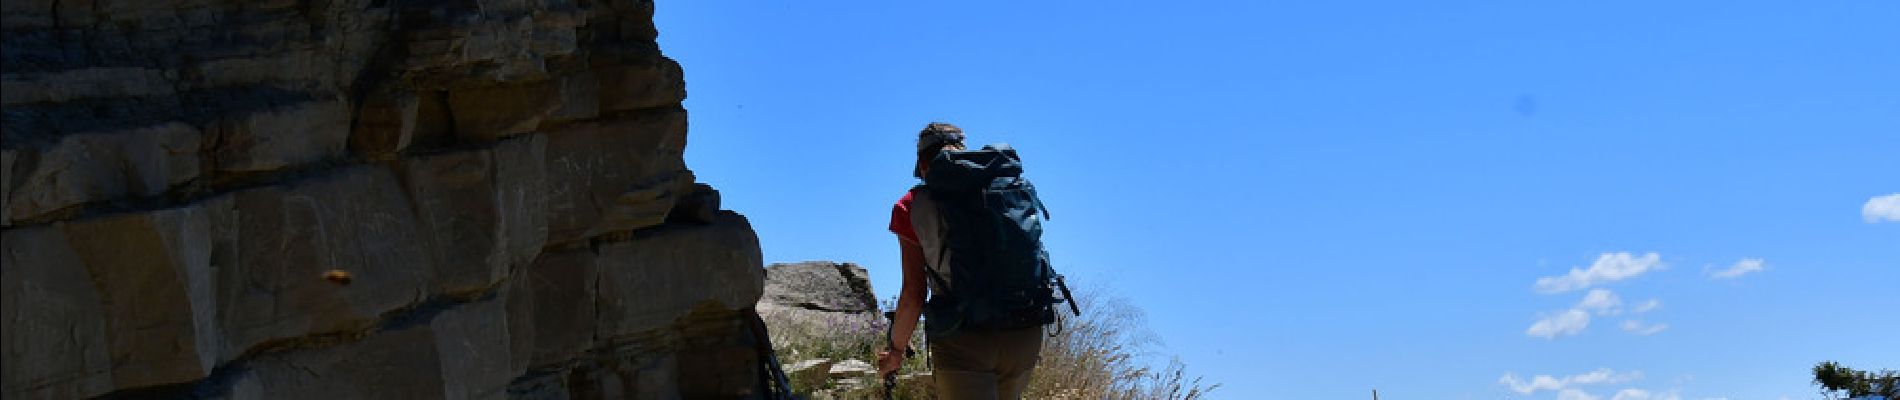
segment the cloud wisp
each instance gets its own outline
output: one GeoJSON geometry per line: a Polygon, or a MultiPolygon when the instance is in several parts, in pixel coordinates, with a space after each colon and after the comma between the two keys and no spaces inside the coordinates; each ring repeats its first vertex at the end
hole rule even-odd
{"type": "MultiPolygon", "coordinates": [[[[1529,336],[1549,339],[1580,334],[1589,326],[1594,316],[1613,316],[1626,314],[1642,314],[1660,307],[1660,301],[1653,299],[1628,308],[1617,294],[1607,289],[1592,289],[1572,307],[1558,312],[1541,315],[1524,333],[1529,336]]],[[[1626,320],[1622,326],[1625,331],[1642,335],[1654,334],[1666,328],[1667,324],[1644,324],[1635,329],[1630,328],[1630,320],[1626,320]]]]}
{"type": "Polygon", "coordinates": [[[1681,396],[1675,391],[1656,393],[1645,390],[1632,388],[1626,388],[1615,393],[1610,400],[1680,400],[1681,396]]]}
{"type": "Polygon", "coordinates": [[[1588,268],[1583,269],[1573,268],[1565,275],[1542,277],[1537,280],[1534,287],[1537,292],[1548,294],[1561,293],[1585,289],[1602,284],[1636,277],[1653,270],[1659,270],[1666,267],[1660,260],[1660,256],[1652,251],[1639,257],[1626,252],[1602,253],[1588,268]]]}
{"type": "Polygon", "coordinates": [[[1513,373],[1507,372],[1497,381],[1508,387],[1514,392],[1527,395],[1540,391],[1552,391],[1559,392],[1561,397],[1565,391],[1578,390],[1579,386],[1590,385],[1623,383],[1641,379],[1642,371],[1632,371],[1620,373],[1608,368],[1602,368],[1587,373],[1560,377],[1555,377],[1548,375],[1535,375],[1528,380],[1522,379],[1513,373]]]}
{"type": "Polygon", "coordinates": [[[1648,324],[1641,320],[1633,319],[1622,321],[1621,329],[1630,333],[1642,336],[1652,335],[1666,330],[1669,326],[1663,323],[1648,324]]]}
{"type": "Polygon", "coordinates": [[[1600,315],[1615,315],[1621,313],[1622,301],[1617,295],[1606,289],[1593,289],[1576,305],[1575,309],[1590,311],[1600,315]]]}
{"type": "Polygon", "coordinates": [[[1710,273],[1710,278],[1715,279],[1734,279],[1752,273],[1761,271],[1765,269],[1765,265],[1763,259],[1751,258],[1745,258],[1724,269],[1710,273]]]}
{"type": "Polygon", "coordinates": [[[1561,336],[1575,335],[1582,332],[1589,325],[1591,318],[1588,312],[1577,309],[1570,309],[1562,312],[1543,316],[1526,330],[1526,334],[1533,337],[1540,337],[1548,339],[1555,339],[1561,336]]]}
{"type": "Polygon", "coordinates": [[[1900,222],[1900,193],[1872,197],[1862,206],[1862,214],[1864,221],[1868,223],[1889,222],[1900,222]]]}
{"type": "Polygon", "coordinates": [[[1633,312],[1639,314],[1645,313],[1661,307],[1661,302],[1657,299],[1652,299],[1634,307],[1633,312]]]}
{"type": "MultiPolygon", "coordinates": [[[[1559,377],[1547,375],[1537,375],[1525,380],[1511,372],[1507,372],[1496,381],[1519,395],[1532,395],[1542,391],[1554,392],[1557,400],[1603,400],[1607,398],[1593,394],[1588,390],[1592,386],[1618,385],[1641,380],[1644,376],[1641,371],[1618,372],[1608,368],[1602,368],[1581,374],[1559,377]]],[[[1676,390],[1658,392],[1637,388],[1626,387],[1609,395],[1607,400],[1682,400],[1681,394],[1676,390]]]]}

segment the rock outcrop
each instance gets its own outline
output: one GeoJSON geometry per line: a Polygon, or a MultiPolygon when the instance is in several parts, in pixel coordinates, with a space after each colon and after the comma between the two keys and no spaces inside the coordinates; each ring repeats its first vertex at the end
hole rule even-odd
{"type": "Polygon", "coordinates": [[[149,398],[326,399],[349,398],[741,398],[756,395],[758,361],[741,312],[761,297],[763,274],[757,237],[743,216],[719,209],[717,192],[698,182],[683,160],[687,129],[681,68],[658,51],[650,0],[467,0],[420,2],[376,0],[8,0],[0,6],[0,266],[0,398],[149,398]]]}
{"type": "MultiPolygon", "coordinates": [[[[768,266],[764,294],[757,306],[757,310],[770,329],[778,357],[793,386],[812,399],[850,399],[872,397],[880,382],[871,363],[873,353],[887,345],[887,325],[865,269],[855,264],[820,261],[777,263],[768,266]]],[[[908,385],[928,380],[928,372],[913,371],[898,377],[908,385]]]]}
{"type": "Polygon", "coordinates": [[[764,294],[757,306],[757,310],[770,327],[776,338],[824,338],[856,335],[865,333],[882,335],[885,323],[865,269],[853,263],[838,263],[823,261],[810,261],[797,263],[775,263],[767,267],[764,294]]]}

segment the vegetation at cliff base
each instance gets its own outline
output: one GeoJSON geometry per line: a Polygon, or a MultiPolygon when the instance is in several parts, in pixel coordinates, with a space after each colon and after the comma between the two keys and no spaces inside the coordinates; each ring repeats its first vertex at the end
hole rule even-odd
{"type": "MultiPolygon", "coordinates": [[[[1220,386],[1188,373],[1187,366],[1177,358],[1160,356],[1154,352],[1160,341],[1147,327],[1144,312],[1126,299],[1109,294],[1098,288],[1076,291],[1082,314],[1079,318],[1065,313],[1059,331],[1053,324],[1046,329],[1053,335],[1044,340],[1040,360],[1024,399],[1201,399],[1220,386]],[[1165,366],[1155,367],[1156,359],[1167,359],[1165,366]]],[[[788,370],[806,360],[874,360],[874,350],[884,348],[886,337],[882,326],[869,329],[841,323],[834,332],[774,332],[774,344],[788,370]]],[[[793,377],[792,386],[799,395],[815,399],[883,398],[883,384],[869,374],[846,377],[813,368],[789,371],[793,377]]],[[[918,334],[912,345],[920,351],[904,365],[893,396],[902,399],[932,399],[923,335],[918,334]]]]}

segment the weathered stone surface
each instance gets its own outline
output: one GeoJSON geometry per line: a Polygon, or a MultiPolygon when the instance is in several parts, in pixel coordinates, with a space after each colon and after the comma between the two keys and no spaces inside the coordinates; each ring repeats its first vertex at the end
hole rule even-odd
{"type": "Polygon", "coordinates": [[[542,135],[528,135],[502,141],[493,148],[496,168],[495,179],[497,208],[503,211],[500,244],[506,248],[510,265],[525,266],[532,262],[548,241],[549,233],[549,194],[546,169],[547,139],[542,135]]]}
{"type": "Polygon", "coordinates": [[[0,104],[8,106],[31,103],[62,102],[85,99],[123,97],[172,95],[176,92],[171,80],[176,78],[175,73],[170,76],[163,70],[136,67],[120,67],[116,68],[87,68],[34,76],[33,80],[11,75],[0,78],[0,104]]]}
{"type": "Polygon", "coordinates": [[[687,398],[747,398],[754,394],[762,377],[758,368],[759,360],[754,336],[743,313],[706,303],[687,316],[679,325],[680,343],[677,358],[680,370],[693,372],[680,378],[680,392],[687,398]]]}
{"type": "Polygon", "coordinates": [[[435,276],[442,290],[450,292],[466,291],[488,287],[506,276],[512,266],[523,266],[532,261],[546,240],[546,197],[544,165],[545,138],[537,134],[506,140],[492,148],[448,153],[412,158],[403,162],[405,187],[409,190],[427,239],[433,241],[435,276]]]}
{"type": "Polygon", "coordinates": [[[865,375],[875,375],[876,369],[869,363],[861,360],[849,359],[831,365],[828,369],[828,373],[831,377],[836,378],[861,377],[865,375]]]}
{"type": "Polygon", "coordinates": [[[572,370],[568,378],[571,392],[575,398],[598,399],[652,399],[663,400],[684,399],[678,383],[681,372],[675,356],[664,352],[638,352],[613,359],[599,367],[572,370]]]}
{"type": "Polygon", "coordinates": [[[0,331],[0,345],[0,398],[86,398],[106,393],[113,388],[111,355],[108,351],[106,313],[82,259],[69,245],[63,232],[54,226],[37,226],[0,231],[0,331]]]}
{"type": "Polygon", "coordinates": [[[430,291],[432,251],[393,172],[377,167],[353,167],[284,187],[269,187],[236,193],[235,205],[239,213],[236,271],[222,273],[220,293],[226,294],[219,315],[233,348],[243,349],[274,338],[292,338],[319,332],[357,331],[365,328],[383,313],[420,301],[430,291]],[[355,277],[350,285],[339,285],[322,279],[323,272],[334,269],[349,272],[355,277]]]}
{"type": "Polygon", "coordinates": [[[855,264],[814,261],[788,264],[774,264],[768,267],[764,295],[756,308],[777,338],[796,337],[806,340],[841,340],[858,335],[871,335],[884,330],[886,322],[879,313],[879,309],[865,269],[855,264]]]}
{"type": "Polygon", "coordinates": [[[356,122],[350,135],[350,149],[360,155],[374,159],[391,159],[408,147],[415,138],[419,123],[421,100],[414,92],[397,92],[392,90],[374,95],[359,105],[356,122]]]}
{"type": "Polygon", "coordinates": [[[428,329],[433,332],[441,367],[444,399],[499,399],[505,396],[505,391],[512,378],[525,372],[525,368],[517,368],[510,351],[511,333],[505,300],[497,298],[469,303],[443,312],[432,321],[428,329]]]}
{"type": "Polygon", "coordinates": [[[411,311],[361,339],[312,340],[286,350],[261,354],[212,384],[191,389],[192,398],[245,399],[412,398],[505,399],[511,381],[524,373],[504,350],[512,339],[512,327],[507,324],[506,290],[498,290],[488,296],[463,303],[430,305],[411,311]]]}
{"type": "Polygon", "coordinates": [[[596,65],[601,85],[600,96],[601,109],[611,111],[638,110],[666,106],[682,102],[686,95],[682,71],[678,63],[672,59],[656,55],[651,57],[636,58],[629,60],[622,58],[596,65]]]}
{"type": "Polygon", "coordinates": [[[584,70],[559,78],[559,108],[549,115],[548,122],[563,122],[587,119],[596,117],[600,114],[602,90],[599,75],[591,70],[584,70]]]}
{"type": "Polygon", "coordinates": [[[224,360],[216,317],[209,214],[200,207],[190,207],[110,216],[63,224],[73,248],[84,262],[99,292],[108,323],[108,347],[113,363],[113,377],[117,388],[133,388],[185,382],[205,377],[215,365],[224,360]]]}
{"type": "Polygon", "coordinates": [[[853,263],[838,263],[823,261],[810,262],[773,264],[766,268],[766,282],[762,303],[820,311],[856,313],[879,311],[866,269],[853,263]]]}
{"type": "Polygon", "coordinates": [[[250,399],[407,398],[751,398],[758,379],[754,339],[738,315],[760,297],[762,273],[757,238],[743,217],[719,210],[718,191],[698,184],[683,160],[686,125],[681,67],[658,51],[652,1],[480,0],[456,2],[224,0],[78,1],[0,1],[5,60],[0,65],[0,194],[1,280],[0,398],[176,397],[250,399]]]}
{"type": "Polygon", "coordinates": [[[310,163],[341,155],[349,138],[351,113],[342,100],[323,100],[303,103],[230,118],[217,124],[219,142],[214,152],[217,170],[232,172],[263,171],[310,163]]]}
{"type": "Polygon", "coordinates": [[[45,148],[9,149],[7,178],[10,182],[19,173],[17,184],[11,183],[6,191],[9,223],[37,218],[52,212],[89,203],[123,198],[159,195],[175,185],[197,178],[201,167],[198,151],[203,136],[198,130],[186,124],[170,123],[118,132],[70,135],[45,148]]]}
{"type": "Polygon", "coordinates": [[[11,201],[14,183],[13,174],[15,162],[18,158],[19,152],[11,148],[0,149],[0,227],[12,226],[11,201]]]}
{"type": "Polygon", "coordinates": [[[519,378],[509,386],[508,392],[510,400],[564,400],[580,398],[571,394],[567,389],[564,371],[534,373],[519,378]]]}
{"type": "MultiPolygon", "coordinates": [[[[192,83],[204,87],[225,87],[252,84],[295,82],[300,86],[334,87],[340,82],[346,82],[351,76],[337,76],[339,68],[353,59],[365,58],[362,48],[351,51],[338,51],[320,48],[290,49],[281,53],[258,56],[234,57],[205,60],[194,67],[196,75],[202,77],[202,81],[192,83]]],[[[361,38],[359,34],[338,38],[338,42],[361,38]]]]}
{"type": "Polygon", "coordinates": [[[507,253],[510,248],[502,243],[504,213],[525,211],[500,209],[494,178],[496,168],[492,151],[485,149],[435,155],[411,159],[404,162],[404,179],[424,231],[423,239],[432,241],[434,276],[438,285],[449,291],[466,291],[486,287],[503,277],[512,257],[507,253]]]}
{"type": "MultiPolygon", "coordinates": [[[[522,268],[500,287],[501,302],[504,308],[505,321],[509,334],[509,341],[504,349],[509,355],[510,364],[509,369],[513,371],[527,371],[534,366],[532,358],[536,343],[537,328],[534,307],[533,293],[528,285],[532,281],[526,278],[526,268],[522,268]]],[[[502,349],[490,349],[496,351],[502,349]]]]}
{"type": "Polygon", "coordinates": [[[450,113],[454,121],[455,133],[460,141],[474,143],[492,142],[504,137],[530,132],[540,125],[541,121],[561,106],[559,89],[553,82],[540,81],[527,83],[454,88],[449,90],[447,99],[450,113]]]}
{"type": "Polygon", "coordinates": [[[455,141],[454,120],[450,114],[446,91],[425,91],[417,93],[417,110],[416,125],[411,136],[411,146],[422,147],[443,147],[452,145],[455,141]]]}
{"type": "Polygon", "coordinates": [[[576,124],[548,134],[547,159],[550,217],[550,243],[561,243],[610,232],[632,230],[662,224],[677,199],[691,190],[693,179],[683,164],[686,122],[684,111],[675,109],[641,113],[615,119],[576,124]]]}
{"type": "Polygon", "coordinates": [[[694,185],[692,192],[680,200],[671,212],[670,216],[673,220],[700,223],[710,223],[714,221],[721,204],[720,193],[709,185],[699,183],[694,185]]]}
{"type": "Polygon", "coordinates": [[[510,307],[511,324],[517,320],[525,320],[530,328],[524,333],[532,337],[532,345],[526,357],[530,366],[544,366],[572,359],[594,346],[596,319],[598,315],[596,308],[599,269],[596,256],[589,250],[546,252],[533,265],[523,271],[517,278],[523,280],[525,306],[510,307]]]}
{"type": "Polygon", "coordinates": [[[346,399],[427,399],[447,398],[444,366],[435,330],[419,327],[408,329],[379,332],[362,340],[325,348],[263,355],[248,365],[261,395],[258,399],[313,400],[346,399]]]}
{"type": "Polygon", "coordinates": [[[763,290],[762,256],[750,224],[742,215],[724,211],[715,223],[702,226],[671,225],[637,236],[634,240],[599,246],[600,289],[597,312],[601,315],[594,336],[608,338],[660,328],[686,315],[702,302],[713,302],[726,309],[742,309],[757,302],[763,290]]]}
{"type": "Polygon", "coordinates": [[[0,24],[9,28],[26,29],[47,28],[52,26],[54,18],[52,13],[54,0],[19,0],[0,3],[0,24]]]}

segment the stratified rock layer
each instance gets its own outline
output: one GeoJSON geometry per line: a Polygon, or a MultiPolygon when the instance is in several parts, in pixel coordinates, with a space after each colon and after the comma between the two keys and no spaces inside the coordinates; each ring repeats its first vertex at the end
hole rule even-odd
{"type": "Polygon", "coordinates": [[[8,0],[0,9],[0,280],[0,396],[9,399],[117,397],[279,399],[396,398],[738,398],[756,396],[758,362],[741,313],[761,298],[764,273],[756,237],[743,215],[719,210],[717,191],[699,182],[683,161],[687,127],[680,66],[659,53],[649,0],[467,0],[424,2],[372,0],[8,0]]]}

